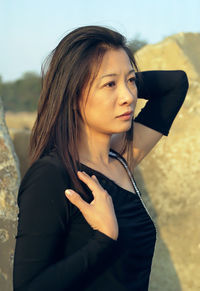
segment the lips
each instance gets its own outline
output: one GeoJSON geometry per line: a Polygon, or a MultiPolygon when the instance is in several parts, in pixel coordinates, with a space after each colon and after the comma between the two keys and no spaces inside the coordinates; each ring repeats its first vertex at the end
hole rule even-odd
{"type": "Polygon", "coordinates": [[[128,111],[124,113],[116,117],[129,116],[133,114],[133,111],[128,111]]]}

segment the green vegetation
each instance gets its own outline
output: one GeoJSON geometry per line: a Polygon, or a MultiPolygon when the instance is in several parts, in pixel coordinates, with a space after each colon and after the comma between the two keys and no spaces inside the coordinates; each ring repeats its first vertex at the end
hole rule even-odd
{"type": "Polygon", "coordinates": [[[3,82],[1,76],[0,79],[0,95],[2,98],[4,105],[4,109],[7,111],[19,112],[20,111],[34,111],[37,109],[37,105],[41,89],[41,77],[36,74],[32,72],[27,72],[19,79],[15,81],[5,82],[3,82]]]}

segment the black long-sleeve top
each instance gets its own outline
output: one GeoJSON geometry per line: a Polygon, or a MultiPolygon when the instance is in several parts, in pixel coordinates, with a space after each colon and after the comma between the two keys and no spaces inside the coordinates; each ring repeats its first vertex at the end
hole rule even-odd
{"type": "Polygon", "coordinates": [[[82,164],[82,169],[90,175],[95,174],[99,180],[100,184],[105,188],[112,197],[119,228],[119,236],[117,242],[99,231],[94,231],[86,221],[77,207],[70,203],[64,194],[64,190],[70,187],[70,180],[59,158],[53,153],[39,160],[31,167],[25,176],[21,185],[19,195],[19,205],[20,209],[18,234],[16,247],[14,280],[16,290],[117,290],[147,290],[155,239],[155,228],[138,195],[123,189],[102,174],[82,164]]]}
{"type": "MultiPolygon", "coordinates": [[[[95,174],[102,185],[112,197],[119,228],[119,234],[117,242],[99,231],[92,229],[76,206],[69,202],[64,193],[65,189],[72,187],[69,176],[61,161],[54,151],[34,163],[28,170],[21,183],[18,196],[19,214],[18,230],[16,241],[14,268],[14,291],[67,290],[87,290],[93,291],[124,290],[143,291],[148,290],[148,285],[156,234],[154,225],[141,199],[140,194],[134,194],[122,188],[102,174],[82,164],[80,170],[84,170],[90,175],[95,174]]],[[[168,90],[168,95],[173,95],[173,90],[179,92],[180,104],[182,104],[187,90],[182,90],[183,81],[180,77],[181,82],[172,90],[168,90]]],[[[150,117],[143,108],[143,114],[138,118],[145,119],[145,124],[150,117]]],[[[146,73],[145,80],[146,85],[156,71],[149,79],[146,73]]],[[[121,157],[112,151],[116,156],[120,161],[121,157]]],[[[139,94],[143,91],[140,89],[139,94]]]]}

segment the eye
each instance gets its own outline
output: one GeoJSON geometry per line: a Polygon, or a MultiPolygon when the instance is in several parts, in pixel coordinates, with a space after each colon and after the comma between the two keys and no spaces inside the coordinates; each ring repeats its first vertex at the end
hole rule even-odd
{"type": "Polygon", "coordinates": [[[110,88],[114,87],[116,83],[113,81],[110,82],[106,84],[105,83],[105,87],[109,87],[110,88]]]}
{"type": "Polygon", "coordinates": [[[136,78],[137,77],[132,77],[127,80],[132,84],[135,84],[136,78]]]}

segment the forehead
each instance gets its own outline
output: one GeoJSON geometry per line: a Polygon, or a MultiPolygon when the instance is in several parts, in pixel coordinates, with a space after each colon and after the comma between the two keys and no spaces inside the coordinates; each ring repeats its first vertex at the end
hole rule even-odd
{"type": "Polygon", "coordinates": [[[127,54],[124,50],[120,48],[121,49],[109,49],[104,55],[101,62],[97,76],[98,77],[96,78],[101,77],[102,74],[116,74],[127,73],[127,71],[131,70],[133,67],[127,54]]]}

